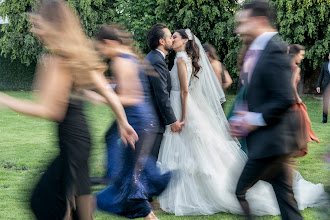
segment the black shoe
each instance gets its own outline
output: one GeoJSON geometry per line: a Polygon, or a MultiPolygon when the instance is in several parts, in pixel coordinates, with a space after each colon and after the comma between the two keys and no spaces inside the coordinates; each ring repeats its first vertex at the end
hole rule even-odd
{"type": "Polygon", "coordinates": [[[92,185],[107,185],[107,181],[108,182],[106,178],[104,177],[90,177],[90,181],[92,185]]]}
{"type": "Polygon", "coordinates": [[[323,118],[322,123],[327,123],[327,117],[328,115],[324,113],[323,114],[323,118]]]}

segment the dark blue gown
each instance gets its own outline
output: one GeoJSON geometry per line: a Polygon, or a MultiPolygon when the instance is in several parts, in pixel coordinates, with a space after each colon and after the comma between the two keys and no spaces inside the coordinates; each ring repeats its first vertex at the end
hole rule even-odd
{"type": "MultiPolygon", "coordinates": [[[[117,123],[115,121],[107,133],[106,138],[108,154],[108,163],[107,178],[112,184],[103,191],[97,194],[97,207],[102,210],[125,217],[134,218],[145,217],[152,211],[148,199],[154,196],[158,196],[164,191],[170,180],[171,174],[169,173],[162,174],[156,164],[156,159],[149,155],[158,130],[159,123],[152,107],[150,96],[150,86],[144,72],[140,71],[139,76],[144,89],[144,102],[134,106],[124,107],[129,124],[134,128],[140,138],[135,145],[136,150],[132,150],[130,146],[125,146],[121,140],[118,131],[117,123]]],[[[121,54],[121,58],[129,59],[133,62],[138,62],[137,58],[125,54],[121,54]]]]}

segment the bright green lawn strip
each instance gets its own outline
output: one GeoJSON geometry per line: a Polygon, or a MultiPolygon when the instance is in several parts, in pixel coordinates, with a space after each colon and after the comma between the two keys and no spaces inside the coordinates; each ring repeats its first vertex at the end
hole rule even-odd
{"type": "MultiPolygon", "coordinates": [[[[47,165],[58,152],[55,127],[53,123],[45,120],[28,117],[21,115],[6,109],[0,109],[0,219],[19,219],[26,220],[34,218],[29,209],[29,199],[31,191],[45,169],[47,165]]],[[[330,123],[326,124],[321,124],[322,106],[321,101],[308,97],[303,97],[304,102],[307,106],[309,115],[313,124],[313,128],[322,143],[313,143],[309,145],[309,154],[305,157],[297,159],[297,169],[303,176],[307,180],[317,183],[328,184],[327,180],[329,175],[321,158],[329,149],[330,137],[329,133],[330,123]]],[[[92,134],[93,148],[90,159],[90,168],[92,176],[101,176],[104,172],[105,152],[104,135],[112,121],[113,115],[106,105],[94,105],[88,104],[87,109],[90,128],[92,134]]],[[[168,220],[175,219],[184,220],[207,219],[211,220],[220,219],[243,219],[239,216],[223,213],[207,216],[190,216],[178,217],[159,211],[155,211],[156,215],[162,220],[168,220]]],[[[303,211],[304,219],[325,219],[318,215],[318,210],[314,208],[310,208],[303,211]]],[[[96,220],[107,219],[123,219],[100,211],[99,211],[94,214],[96,220]]],[[[19,98],[29,98],[32,96],[27,92],[8,92],[6,93],[19,98]]],[[[235,97],[229,94],[226,109],[227,113],[235,97]]],[[[277,216],[265,216],[256,219],[281,219],[277,216]]],[[[102,187],[93,187],[94,192],[102,189],[102,187]]]]}

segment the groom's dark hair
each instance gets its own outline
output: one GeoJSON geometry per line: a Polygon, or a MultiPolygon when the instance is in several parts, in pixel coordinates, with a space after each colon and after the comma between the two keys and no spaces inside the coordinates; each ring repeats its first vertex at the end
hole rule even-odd
{"type": "Polygon", "coordinates": [[[165,34],[163,30],[165,28],[167,28],[165,24],[161,23],[157,23],[151,27],[147,33],[147,43],[148,47],[152,50],[156,49],[159,45],[159,40],[165,38],[165,34]]]}
{"type": "Polygon", "coordinates": [[[262,0],[254,0],[254,1],[246,3],[244,3],[243,8],[244,9],[250,9],[252,13],[251,12],[251,17],[256,17],[263,16],[267,18],[271,26],[276,26],[276,11],[270,5],[268,1],[262,0]]]}

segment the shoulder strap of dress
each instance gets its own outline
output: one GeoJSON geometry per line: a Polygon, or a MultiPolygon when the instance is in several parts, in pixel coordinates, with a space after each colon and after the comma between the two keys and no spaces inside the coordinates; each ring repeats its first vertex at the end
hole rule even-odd
{"type": "Polygon", "coordinates": [[[187,63],[191,62],[191,58],[188,56],[186,52],[178,52],[176,56],[176,58],[181,58],[187,63]]]}

